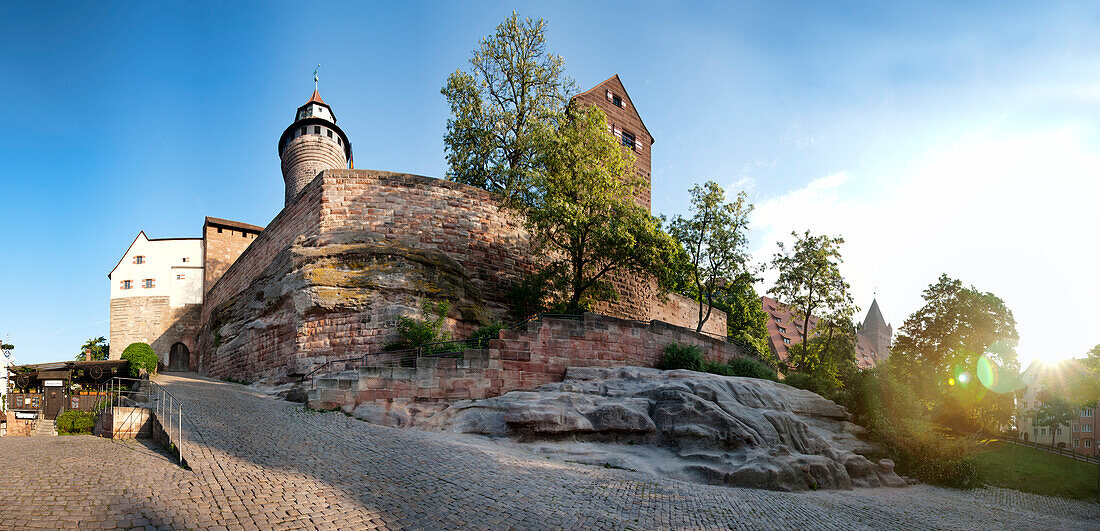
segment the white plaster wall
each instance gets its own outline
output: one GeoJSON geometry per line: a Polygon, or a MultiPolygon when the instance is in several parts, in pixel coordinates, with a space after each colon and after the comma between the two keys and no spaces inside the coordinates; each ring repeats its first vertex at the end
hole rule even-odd
{"type": "Polygon", "coordinates": [[[138,236],[118,265],[110,274],[111,299],[119,298],[147,296],[170,296],[170,306],[177,307],[187,304],[201,303],[202,293],[202,239],[179,239],[151,240],[142,232],[138,236]],[[155,280],[153,288],[144,288],[144,280],[150,278],[155,280]],[[133,264],[134,256],[145,256],[143,264],[133,264]],[[132,280],[132,288],[122,289],[123,280],[132,280]],[[183,275],[184,279],[177,279],[177,275],[183,275]],[[188,258],[187,263],[182,260],[188,258]]]}

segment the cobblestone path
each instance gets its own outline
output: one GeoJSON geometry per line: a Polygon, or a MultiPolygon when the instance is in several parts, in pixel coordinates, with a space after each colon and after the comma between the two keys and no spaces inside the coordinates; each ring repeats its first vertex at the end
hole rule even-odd
{"type": "Polygon", "coordinates": [[[1100,506],[997,489],[963,492],[924,486],[901,489],[873,489],[795,494],[697,485],[621,470],[566,464],[469,443],[462,438],[379,427],[335,413],[311,413],[299,405],[264,396],[242,385],[164,374],[157,380],[186,403],[185,450],[193,470],[180,469],[164,454],[139,441],[114,441],[88,436],[44,438],[0,437],[0,528],[38,527],[293,528],[540,528],[605,529],[680,528],[807,529],[1024,529],[1096,529],[1100,524],[1100,506]]]}

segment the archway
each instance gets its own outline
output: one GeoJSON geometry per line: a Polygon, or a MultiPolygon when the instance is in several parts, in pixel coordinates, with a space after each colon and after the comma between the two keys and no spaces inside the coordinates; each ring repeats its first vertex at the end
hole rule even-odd
{"type": "Polygon", "coordinates": [[[189,349],[183,343],[177,342],[171,348],[169,358],[169,362],[167,370],[172,371],[187,371],[189,368],[189,349]]]}

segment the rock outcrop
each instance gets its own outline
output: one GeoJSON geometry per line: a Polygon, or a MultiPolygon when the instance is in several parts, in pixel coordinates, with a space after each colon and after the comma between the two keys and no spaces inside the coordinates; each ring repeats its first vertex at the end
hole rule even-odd
{"type": "Polygon", "coordinates": [[[906,485],[886,459],[874,464],[861,454],[872,448],[857,437],[866,431],[849,421],[845,409],[819,395],[775,382],[750,378],[728,377],[682,370],[674,371],[629,367],[616,369],[569,368],[564,382],[546,385],[532,391],[513,391],[491,399],[458,402],[437,413],[414,402],[407,412],[365,404],[353,412],[360,418],[433,430],[511,438],[536,451],[555,454],[566,459],[643,471],[703,483],[789,491],[906,485]]]}

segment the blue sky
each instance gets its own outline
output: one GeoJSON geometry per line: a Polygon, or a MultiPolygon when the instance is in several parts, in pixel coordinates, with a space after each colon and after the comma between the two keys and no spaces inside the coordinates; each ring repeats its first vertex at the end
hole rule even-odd
{"type": "Polygon", "coordinates": [[[0,166],[5,190],[0,277],[0,332],[16,344],[19,363],[71,358],[85,338],[108,334],[108,273],[140,229],[152,237],[197,237],[205,215],[264,225],[281,209],[283,189],[275,143],[297,107],[310,96],[313,66],[321,62],[321,93],[354,143],[357,167],[443,176],[443,140],[448,108],[439,91],[448,73],[465,66],[471,49],[512,11],[549,21],[549,48],[566,58],[568,72],[583,90],[618,72],[656,139],[653,152],[654,213],[682,212],[691,184],[714,179],[732,191],[746,189],[757,206],[750,243],[758,261],[769,258],[777,239],[802,228],[846,236],[844,269],[864,310],[876,291],[885,315],[897,327],[920,303],[920,291],[943,272],[1001,296],[1017,314],[1023,359],[1079,355],[1100,340],[1100,314],[1089,301],[1100,296],[1092,275],[1096,268],[1100,87],[1100,8],[1086,4],[936,3],[591,3],[350,3],[176,4],[144,3],[8,5],[0,25],[0,96],[8,108],[9,124],[0,131],[0,166]]]}

